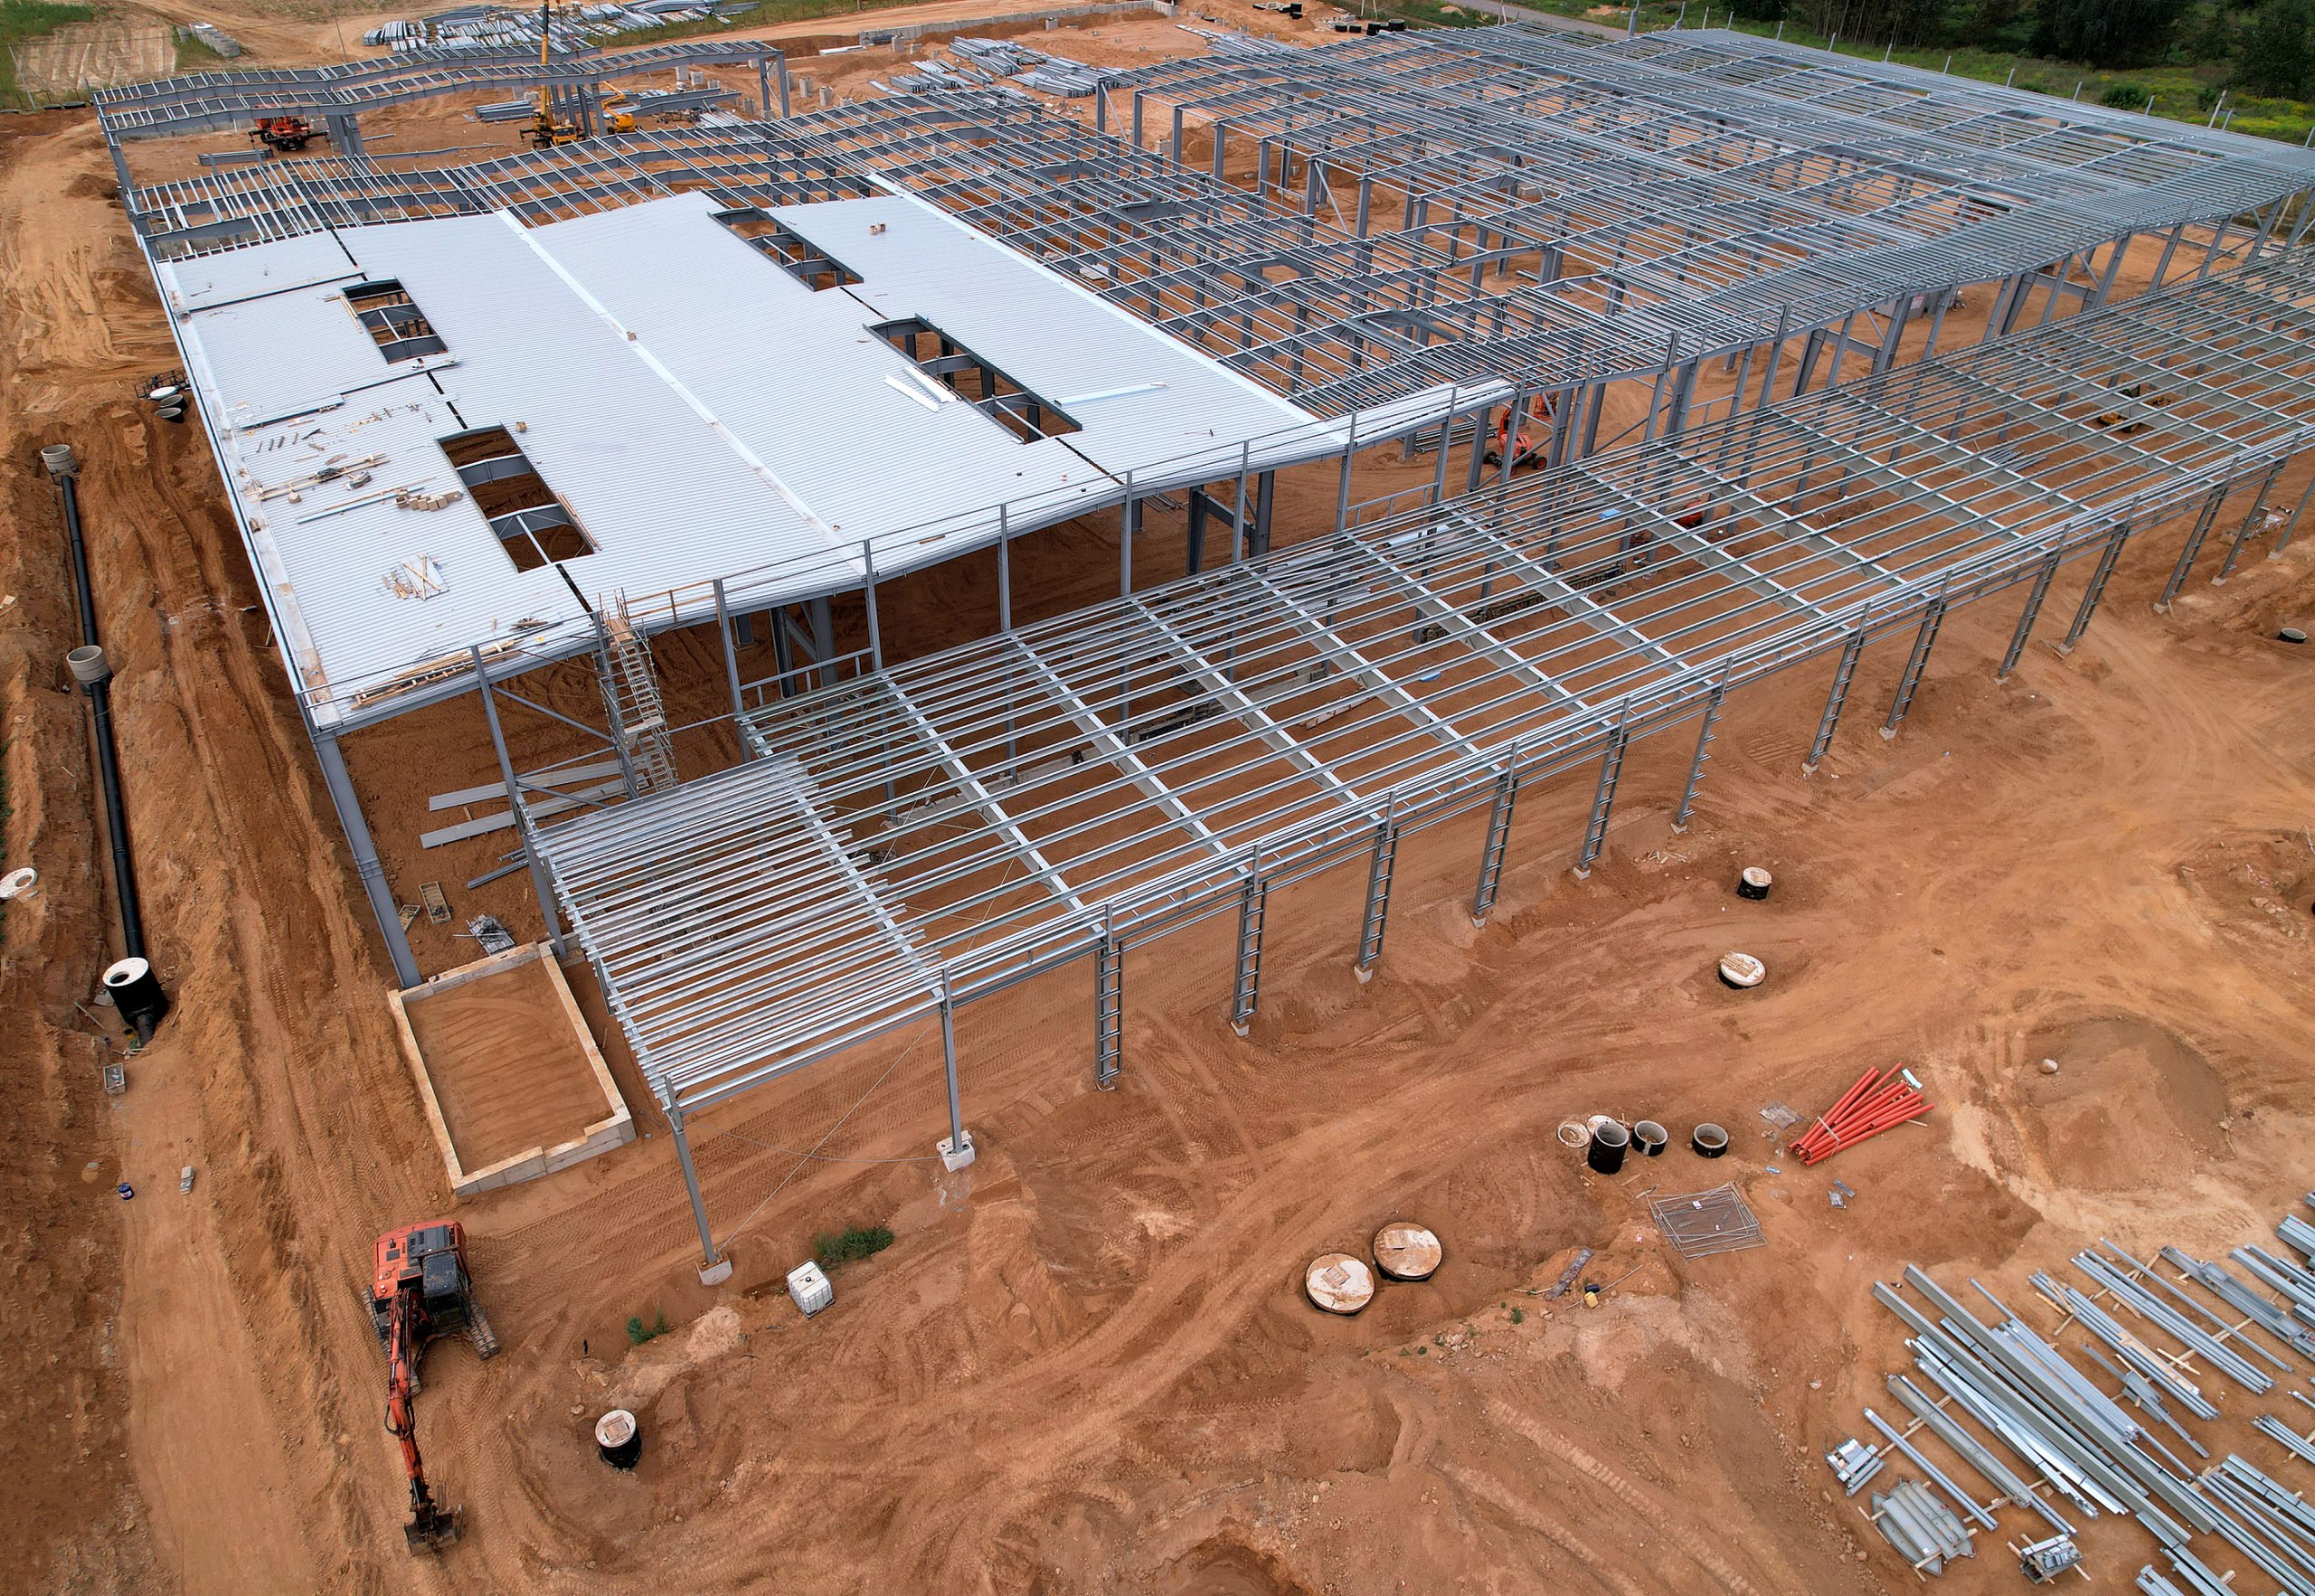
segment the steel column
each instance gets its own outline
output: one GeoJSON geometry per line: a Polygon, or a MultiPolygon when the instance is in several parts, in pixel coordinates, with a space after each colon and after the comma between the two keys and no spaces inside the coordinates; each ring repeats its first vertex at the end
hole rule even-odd
{"type": "Polygon", "coordinates": [[[682,1174],[703,1250],[705,1265],[711,1270],[723,1261],[714,1244],[695,1168],[690,1149],[683,1114],[680,1108],[669,1107],[666,1112],[682,1174]]]}
{"type": "MultiPolygon", "coordinates": [[[[717,627],[722,646],[730,699],[734,718],[745,713],[732,626],[723,581],[719,578],[713,584],[717,627]]],[[[746,762],[751,758],[750,740],[742,734],[738,740],[741,762],[746,762]]],[[[785,638],[780,628],[782,618],[775,614],[772,626],[776,643],[784,645],[785,638]]],[[[780,686],[781,695],[785,697],[788,685],[783,676],[780,686]]],[[[784,655],[786,651],[782,646],[775,653],[784,655]]]]}
{"type": "Polygon", "coordinates": [[[1947,600],[1943,585],[1924,613],[1888,716],[1880,732],[1885,741],[1893,740],[1899,725],[1907,713],[1946,613],[1947,600]]]}
{"type": "Polygon", "coordinates": [[[1258,1003],[1263,927],[1266,914],[1267,882],[1261,872],[1259,848],[1252,853],[1246,882],[1242,889],[1233,975],[1231,1024],[1237,1036],[1246,1036],[1258,1003]]]}
{"type": "Polygon", "coordinates": [[[496,691],[487,675],[480,646],[474,646],[470,651],[490,733],[535,892],[544,919],[546,934],[558,958],[567,956],[567,947],[560,927],[550,873],[536,844],[524,797],[524,789],[509,755],[496,704],[496,691]]]}
{"type": "Polygon", "coordinates": [[[2212,585],[2224,585],[2234,571],[2244,547],[2265,507],[2266,501],[2287,463],[2287,457],[2276,460],[2260,485],[2253,502],[2230,545],[2219,572],[2212,580],[2212,585]]]}
{"type": "Polygon", "coordinates": [[[1113,911],[1105,910],[1096,959],[1096,1085],[1099,1090],[1112,1091],[1120,1070],[1122,990],[1122,950],[1115,938],[1113,911]]]}
{"type": "Polygon", "coordinates": [[[2115,527],[2101,554],[2069,629],[2062,642],[2055,647],[2061,655],[2069,654],[2086,630],[2104,589],[2118,561],[2130,532],[2126,522],[2115,527]]]}
{"type": "Polygon", "coordinates": [[[2157,612],[2167,613],[2173,600],[2183,586],[2224,500],[2231,491],[2231,484],[2223,481],[2212,489],[2182,550],[2181,555],[2168,582],[2153,607],[2157,612]]]}
{"type": "Polygon", "coordinates": [[[1573,873],[1580,879],[1586,879],[1604,845],[1604,840],[1629,739],[1627,728],[1630,704],[1628,697],[1620,706],[1613,730],[1610,732],[1602,751],[1599,779],[1583,844],[1573,873]]]}
{"type": "Polygon", "coordinates": [[[1472,902],[1471,917],[1475,926],[1484,926],[1497,898],[1519,783],[1518,750],[1516,741],[1496,781],[1479,877],[1472,902]]]}
{"type": "Polygon", "coordinates": [[[2053,551],[2038,568],[2010,643],[1996,673],[1996,683],[2006,682],[2018,663],[2063,557],[2062,551],[2053,551]]]}
{"type": "Polygon", "coordinates": [[[1685,833],[1691,819],[1705,766],[1710,761],[1709,746],[1716,738],[1715,725],[1722,713],[1734,666],[1733,658],[1724,664],[1706,703],[1682,798],[1673,816],[1670,827],[1677,833],[1685,833]]]}
{"type": "Polygon", "coordinates": [[[422,980],[400,919],[399,907],[385,879],[384,872],[335,735],[316,732],[312,740],[326,788],[344,830],[360,877],[384,940],[398,986],[405,989],[418,986],[422,980]]]}
{"type": "Polygon", "coordinates": [[[1861,610],[1855,627],[1839,656],[1833,682],[1809,757],[1803,766],[1803,775],[1812,775],[1822,760],[1833,738],[1865,639],[1870,608],[1861,610]]]}
{"type": "Polygon", "coordinates": [[[1386,803],[1384,817],[1376,828],[1365,902],[1358,959],[1355,972],[1362,984],[1371,979],[1373,968],[1383,949],[1398,834],[1394,797],[1386,803]]]}
{"type": "MultiPolygon", "coordinates": [[[[2282,529],[2273,545],[2268,552],[2267,558],[2272,560],[2279,558],[2288,547],[2309,506],[2310,499],[2315,499],[2315,477],[2310,477],[2310,484],[2303,492],[2291,517],[2282,529]]],[[[2315,211],[2315,205],[2310,205],[2310,211],[2315,211]]]]}
{"type": "Polygon", "coordinates": [[[943,1155],[954,1158],[966,1153],[971,1146],[962,1124],[953,1018],[954,1006],[952,992],[944,971],[940,996],[940,1019],[950,1134],[943,1155]]]}

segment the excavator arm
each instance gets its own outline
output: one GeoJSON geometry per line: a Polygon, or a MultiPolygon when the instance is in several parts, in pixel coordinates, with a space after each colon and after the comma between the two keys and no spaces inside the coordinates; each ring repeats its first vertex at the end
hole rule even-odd
{"type": "Polygon", "coordinates": [[[411,1516],[404,1530],[410,1551],[414,1554],[442,1550],[459,1537],[458,1514],[442,1509],[434,1500],[425,1477],[421,1456],[415,1440],[413,1402],[419,1387],[417,1366],[420,1346],[421,1303],[415,1288],[398,1290],[392,1305],[387,1346],[390,1371],[385,1428],[399,1441],[409,1485],[411,1516]]]}

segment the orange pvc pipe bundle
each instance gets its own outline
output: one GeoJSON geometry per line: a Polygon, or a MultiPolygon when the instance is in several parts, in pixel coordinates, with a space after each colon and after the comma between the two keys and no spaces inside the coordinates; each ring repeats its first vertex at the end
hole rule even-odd
{"type": "Polygon", "coordinates": [[[1894,1067],[1885,1073],[1869,1068],[1830,1110],[1819,1116],[1809,1129],[1789,1145],[1789,1150],[1810,1166],[1866,1138],[1916,1119],[1932,1108],[1922,1093],[1905,1079],[1901,1067],[1894,1067]]]}

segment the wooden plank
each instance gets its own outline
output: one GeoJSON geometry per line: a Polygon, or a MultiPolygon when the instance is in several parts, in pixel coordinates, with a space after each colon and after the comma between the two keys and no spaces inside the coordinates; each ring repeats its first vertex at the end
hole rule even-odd
{"type": "MultiPolygon", "coordinates": [[[[420,835],[421,847],[430,848],[515,826],[515,815],[510,811],[462,823],[420,835]]],[[[579,807],[584,802],[625,790],[622,782],[613,781],[562,798],[549,798],[526,806],[526,814],[534,821],[579,807]]]]}
{"type": "MultiPolygon", "coordinates": [[[[559,769],[551,772],[522,775],[519,779],[527,787],[559,787],[580,781],[595,781],[621,773],[619,764],[614,760],[559,769]]],[[[502,781],[432,797],[429,802],[430,811],[439,811],[477,802],[505,799],[506,789],[502,781]]]]}

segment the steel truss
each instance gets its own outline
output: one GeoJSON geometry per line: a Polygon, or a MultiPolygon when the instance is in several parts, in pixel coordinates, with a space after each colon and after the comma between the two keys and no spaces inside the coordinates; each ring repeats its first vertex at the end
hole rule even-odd
{"type": "Polygon", "coordinates": [[[1700,722],[1679,822],[1691,814],[1713,725],[1728,691],[1803,662],[1839,657],[1811,762],[1830,744],[1864,645],[1886,635],[1913,640],[1889,730],[1918,691],[1939,625],[1953,607],[2030,582],[2028,605],[2001,669],[2012,669],[2057,565],[2095,555],[2098,568],[2063,647],[2078,638],[2128,535],[2241,487],[2263,503],[2283,462],[2315,444],[2315,253],[2301,252],[1975,348],[1222,568],[743,713],[750,761],[679,789],[550,827],[538,838],[561,900],[646,1074],[675,1120],[889,1030],[1094,954],[1097,1075],[1107,1085],[1122,1067],[1122,955],[1212,914],[1238,913],[1230,1018],[1243,1028],[1258,1004],[1261,921],[1271,891],[1357,859],[1369,867],[1358,964],[1379,957],[1396,854],[1409,835],[1474,810],[1489,815],[1473,911],[1484,917],[1502,866],[1517,791],[1556,771],[1599,768],[1578,867],[1599,854],[1629,743],[1685,722],[1700,722]]]}

